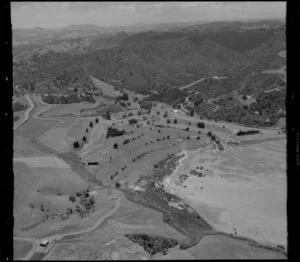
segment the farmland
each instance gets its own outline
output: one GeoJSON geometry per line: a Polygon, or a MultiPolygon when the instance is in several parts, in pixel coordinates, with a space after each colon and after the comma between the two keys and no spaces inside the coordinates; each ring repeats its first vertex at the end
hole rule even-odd
{"type": "MultiPolygon", "coordinates": [[[[31,247],[16,245],[16,256],[23,256],[30,249],[28,257],[44,256],[44,259],[94,259],[98,258],[107,259],[165,259],[176,256],[186,258],[204,258],[218,248],[228,250],[234,248],[241,257],[258,258],[285,257],[277,245],[286,247],[286,237],[284,200],[285,196],[284,135],[272,130],[262,130],[263,134],[239,137],[241,146],[231,146],[226,142],[236,137],[235,130],[248,130],[247,128],[232,124],[203,120],[203,128],[197,127],[199,119],[174,110],[165,104],[158,103],[148,112],[139,108],[132,110],[124,116],[124,112],[111,113],[109,120],[101,115],[90,117],[79,116],[80,110],[95,108],[90,104],[56,105],[47,106],[38,97],[34,97],[35,108],[29,120],[14,132],[14,163],[15,185],[14,212],[15,221],[14,236],[20,238],[31,238],[37,241],[43,238],[55,238],[53,245],[46,254],[38,252],[35,245],[31,247]],[[141,240],[132,241],[140,236],[147,242],[157,238],[163,247],[144,248],[141,240]],[[236,197],[241,191],[247,192],[248,203],[242,198],[237,202],[236,197]],[[118,135],[107,136],[108,127],[121,131],[118,135]],[[203,254],[200,250],[207,246],[209,251],[203,254]],[[264,142],[272,134],[275,140],[264,142]],[[272,215],[274,222],[266,224],[272,215]],[[73,148],[76,140],[80,148],[73,148]],[[269,191],[263,192],[264,187],[268,187],[269,191]],[[231,189],[238,184],[238,190],[231,189]],[[264,244],[272,249],[264,249],[264,244]],[[199,164],[204,170],[200,171],[199,164]],[[264,210],[263,205],[269,206],[264,210]]],[[[108,98],[104,98],[107,105],[113,103],[108,98]]],[[[220,257],[225,255],[216,251],[220,257]]],[[[134,94],[129,95],[130,102],[134,94]]]]}
{"type": "MultiPolygon", "coordinates": [[[[23,260],[178,260],[178,259],[286,259],[291,248],[287,241],[286,112],[292,105],[286,106],[287,74],[286,73],[286,26],[282,19],[256,20],[268,13],[270,17],[279,17],[265,3],[254,21],[251,10],[252,6],[242,11],[249,12],[249,21],[223,21],[216,10],[236,7],[211,3],[216,8],[201,7],[202,3],[114,3],[101,6],[102,14],[91,15],[98,10],[97,3],[91,9],[89,3],[59,3],[59,8],[51,9],[52,2],[45,10],[39,8],[40,4],[12,5],[12,22],[13,22],[13,242],[14,242],[14,258],[23,260]],[[39,14],[44,11],[49,7],[54,13],[59,9],[54,25],[52,21],[39,21],[39,14]],[[63,12],[74,13],[76,23],[61,28],[59,24],[68,22],[63,12]],[[91,24],[93,19],[117,20],[115,26],[91,24]],[[27,28],[32,17],[24,17],[37,8],[34,28],[27,28]],[[168,22],[172,12],[180,19],[201,22],[168,22]],[[21,29],[15,26],[22,20],[21,29]],[[135,17],[140,10],[144,15],[135,17]],[[85,24],[76,24],[86,19],[85,24]],[[205,22],[208,18],[216,21],[205,22]]],[[[279,3],[283,17],[285,14],[285,3],[279,3]]],[[[231,12],[233,16],[243,14],[240,12],[231,12]]]]}

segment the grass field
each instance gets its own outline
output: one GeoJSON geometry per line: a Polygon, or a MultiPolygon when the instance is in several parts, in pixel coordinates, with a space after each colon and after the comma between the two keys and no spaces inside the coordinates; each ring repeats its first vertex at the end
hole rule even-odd
{"type": "MultiPolygon", "coordinates": [[[[237,258],[271,258],[277,256],[266,251],[256,250],[246,242],[231,239],[224,235],[204,236],[218,230],[272,244],[285,246],[286,235],[285,196],[285,140],[281,139],[264,142],[265,138],[277,134],[277,131],[267,131],[258,138],[248,136],[240,138],[247,144],[233,147],[224,143],[228,139],[234,137],[234,130],[240,128],[233,124],[223,128],[222,124],[207,120],[205,129],[199,129],[196,123],[202,120],[177,114],[170,108],[158,104],[150,114],[137,116],[137,109],[132,117],[119,114],[120,120],[108,120],[98,117],[99,123],[95,121],[96,117],[77,118],[81,109],[95,107],[95,105],[80,104],[52,106],[46,115],[62,122],[45,119],[30,119],[14,133],[14,167],[15,185],[14,210],[15,222],[14,235],[38,237],[69,233],[90,228],[113,210],[113,214],[106,218],[101,225],[88,232],[63,238],[47,255],[47,259],[144,259],[149,257],[143,249],[126,238],[123,234],[144,233],[175,239],[198,246],[184,250],[173,248],[166,257],[159,253],[157,257],[163,259],[220,257],[237,258]],[[68,208],[74,210],[79,200],[73,203],[69,199],[70,195],[87,188],[89,186],[95,189],[92,193],[95,199],[95,212],[84,218],[72,214],[66,221],[61,217],[68,208]],[[175,161],[167,162],[163,168],[159,162],[183,151],[187,154],[181,161],[177,168],[175,161]],[[141,191],[143,180],[150,181],[156,177],[171,175],[163,181],[157,180],[150,191],[141,191]],[[74,139],[81,140],[84,135],[88,141],[79,152],[71,152],[71,144],[74,139]],[[207,134],[210,129],[225,146],[225,151],[219,151],[207,134]],[[106,130],[110,126],[126,131],[124,135],[106,138],[106,130]],[[175,183],[184,173],[188,178],[180,185],[175,183]],[[128,120],[132,118],[138,119],[138,124],[129,125],[128,120]],[[198,177],[192,171],[199,171],[201,166],[204,176],[198,177]],[[117,186],[116,181],[120,183],[121,190],[103,188],[117,186]],[[55,218],[45,221],[41,221],[46,214],[55,218]],[[85,165],[91,161],[99,162],[96,166],[85,165]],[[118,209],[114,210],[117,201],[120,201],[118,209]],[[166,110],[169,116],[162,117],[166,110]],[[177,118],[177,124],[172,123],[177,118]]],[[[37,106],[33,113],[38,112],[47,106],[38,98],[33,98],[37,106]]],[[[24,248],[20,246],[20,253],[24,248]]]]}
{"type": "Polygon", "coordinates": [[[87,104],[83,103],[73,104],[69,104],[57,105],[54,107],[48,110],[44,115],[44,116],[49,117],[73,117],[80,116],[80,110],[85,109],[90,109],[96,107],[98,104],[98,102],[94,103],[96,104],[87,104]]]}
{"type": "Polygon", "coordinates": [[[19,260],[26,256],[26,255],[30,250],[32,248],[32,244],[30,242],[24,241],[14,241],[13,244],[13,259],[15,260],[19,260]]]}
{"type": "Polygon", "coordinates": [[[69,151],[69,149],[70,145],[66,142],[66,137],[68,132],[68,128],[52,128],[47,131],[41,136],[40,135],[39,139],[42,143],[60,153],[69,151]]]}
{"type": "Polygon", "coordinates": [[[65,203],[70,204],[67,202],[63,202],[66,197],[65,196],[80,190],[86,189],[87,185],[76,173],[72,172],[66,163],[54,157],[44,156],[46,157],[22,158],[17,158],[14,162],[15,189],[14,196],[14,209],[15,225],[14,230],[16,234],[26,235],[28,232],[21,229],[26,228],[40,221],[43,215],[40,211],[42,204],[45,209],[55,212],[70,207],[60,203],[65,203]],[[52,198],[58,194],[62,195],[57,198],[57,197],[52,198]]]}
{"type": "MultiPolygon", "coordinates": [[[[126,120],[122,123],[116,126],[120,130],[124,130],[128,133],[121,137],[110,138],[105,140],[101,139],[102,131],[95,130],[93,134],[96,138],[92,138],[92,142],[85,146],[82,155],[84,161],[99,161],[99,165],[96,169],[92,169],[93,173],[100,179],[103,181],[110,182],[108,177],[118,171],[119,174],[116,180],[130,179],[130,184],[137,179],[140,175],[147,175],[152,169],[154,164],[163,158],[168,154],[177,153],[180,147],[178,143],[182,139],[181,145],[184,145],[188,147],[198,147],[208,142],[205,137],[198,140],[196,134],[182,130],[178,130],[173,128],[149,126],[143,120],[140,124],[142,127],[130,126],[126,120]],[[114,143],[118,143],[118,150],[113,149],[114,143]],[[123,144],[126,139],[132,140],[127,144],[123,144]],[[138,161],[133,160],[138,157],[138,161]],[[111,163],[108,162],[111,157],[111,163]]],[[[98,125],[107,125],[100,122],[98,125]]]]}

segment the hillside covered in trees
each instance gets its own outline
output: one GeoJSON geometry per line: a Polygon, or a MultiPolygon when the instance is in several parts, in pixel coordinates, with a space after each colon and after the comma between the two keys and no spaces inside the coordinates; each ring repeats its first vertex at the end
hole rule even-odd
{"type": "MultiPolygon", "coordinates": [[[[94,37],[90,42],[89,48],[84,53],[64,52],[57,53],[51,49],[47,52],[36,53],[29,58],[14,62],[13,83],[28,92],[34,92],[64,95],[74,94],[74,89],[81,91],[97,91],[88,74],[114,86],[117,89],[128,89],[148,96],[146,101],[160,101],[179,108],[188,96],[193,104],[187,105],[189,110],[201,111],[204,116],[216,119],[224,119],[242,122],[264,122],[273,123],[278,117],[274,117],[275,113],[270,114],[264,111],[258,118],[254,110],[244,108],[242,104],[229,104],[213,112],[214,105],[201,103],[205,100],[214,99],[222,96],[237,94],[256,96],[263,91],[279,87],[284,90],[285,83],[278,74],[262,74],[261,71],[279,68],[285,64],[285,59],[278,54],[285,49],[285,38],[284,25],[279,23],[269,23],[269,27],[258,27],[250,30],[242,23],[226,23],[219,22],[205,25],[193,25],[161,31],[147,31],[129,34],[125,32],[94,37]],[[203,78],[206,79],[182,90],[178,89],[203,78]],[[225,76],[222,80],[212,78],[215,76],[225,76]]],[[[267,99],[273,103],[277,99],[275,94],[267,99]]]]}

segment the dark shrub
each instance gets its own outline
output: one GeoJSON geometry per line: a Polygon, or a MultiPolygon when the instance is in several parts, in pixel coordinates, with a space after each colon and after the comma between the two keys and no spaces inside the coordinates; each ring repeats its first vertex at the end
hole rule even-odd
{"type": "Polygon", "coordinates": [[[205,128],[205,123],[201,122],[198,122],[197,125],[198,128],[205,128]]]}
{"type": "Polygon", "coordinates": [[[77,141],[76,140],[73,144],[73,148],[78,149],[80,146],[79,142],[77,141]]]}
{"type": "Polygon", "coordinates": [[[74,195],[70,195],[69,197],[69,201],[73,203],[76,201],[76,197],[74,195]]]}
{"type": "Polygon", "coordinates": [[[137,123],[138,121],[139,120],[133,118],[128,120],[129,125],[133,125],[137,123]]]}
{"type": "Polygon", "coordinates": [[[106,138],[112,137],[121,136],[125,134],[125,130],[121,130],[121,131],[115,128],[111,127],[110,126],[107,130],[106,138]]]}

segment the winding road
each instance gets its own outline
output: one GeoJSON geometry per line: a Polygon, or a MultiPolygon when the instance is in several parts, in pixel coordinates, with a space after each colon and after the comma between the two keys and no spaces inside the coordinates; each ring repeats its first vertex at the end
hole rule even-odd
{"type": "Polygon", "coordinates": [[[17,123],[14,127],[14,132],[17,129],[28,120],[30,116],[30,112],[35,108],[35,105],[29,95],[28,94],[26,95],[25,96],[28,102],[30,107],[24,112],[24,119],[19,122],[17,122],[17,123]]]}
{"type": "Polygon", "coordinates": [[[54,118],[40,117],[40,113],[41,114],[45,112],[51,108],[55,106],[56,105],[51,105],[53,104],[49,105],[48,105],[40,111],[36,113],[32,116],[34,119],[45,120],[57,121],[63,123],[65,122],[63,120],[54,118]]]}

